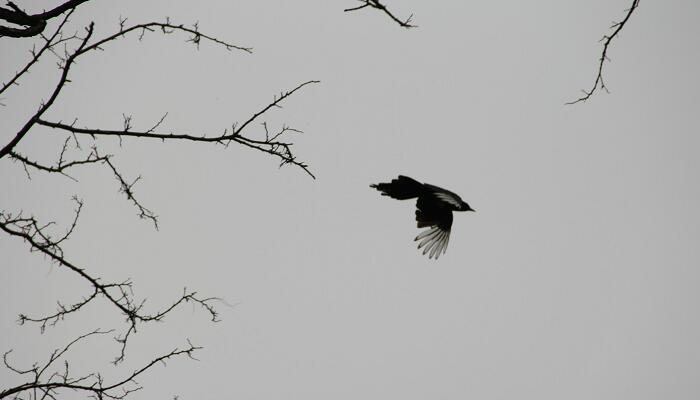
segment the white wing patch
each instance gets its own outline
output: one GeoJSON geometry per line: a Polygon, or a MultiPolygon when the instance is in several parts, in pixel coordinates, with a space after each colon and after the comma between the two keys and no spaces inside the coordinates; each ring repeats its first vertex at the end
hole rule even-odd
{"type": "Polygon", "coordinates": [[[458,208],[458,209],[461,208],[461,204],[460,200],[451,195],[447,193],[441,192],[434,192],[435,196],[440,200],[448,203],[458,208]]]}
{"type": "Polygon", "coordinates": [[[423,251],[423,255],[428,254],[430,259],[434,258],[437,260],[441,254],[445,253],[449,241],[450,231],[445,231],[436,226],[421,232],[414,240],[416,241],[420,241],[418,245],[418,250],[425,246],[423,251]]]}

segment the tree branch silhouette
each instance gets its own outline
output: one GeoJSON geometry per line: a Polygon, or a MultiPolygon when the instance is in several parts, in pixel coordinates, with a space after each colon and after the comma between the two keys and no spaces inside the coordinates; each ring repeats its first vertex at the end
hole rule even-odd
{"type": "Polygon", "coordinates": [[[597,74],[593,86],[588,90],[583,90],[584,95],[581,97],[573,101],[565,103],[567,105],[571,105],[588,100],[594,93],[599,88],[609,93],[609,92],[603,78],[603,68],[605,61],[610,61],[607,55],[608,49],[611,42],[619,33],[628,21],[630,17],[639,4],[639,0],[633,0],[631,5],[627,12],[627,13],[623,20],[619,22],[614,22],[610,29],[613,29],[612,34],[603,36],[601,40],[603,43],[603,48],[599,61],[597,74]]]}
{"type": "MultiPolygon", "coordinates": [[[[80,42],[75,50],[62,56],[58,55],[60,68],[62,72],[58,82],[48,100],[40,105],[38,110],[15,135],[15,137],[0,150],[0,159],[8,154],[23,138],[40,118],[53,104],[68,81],[68,76],[71,68],[79,57],[95,50],[103,50],[103,46],[134,31],[140,31],[140,38],[148,32],[153,32],[157,27],[164,35],[179,31],[191,34],[187,41],[199,46],[202,40],[209,41],[222,46],[229,50],[235,49],[251,53],[251,48],[234,45],[201,33],[196,25],[194,29],[172,24],[168,20],[164,23],[154,22],[129,26],[125,26],[126,20],[122,19],[120,23],[120,28],[118,32],[97,41],[90,42],[94,29],[94,22],[85,29],[85,35],[81,38],[77,36],[73,39],[80,42]]],[[[34,58],[22,72],[17,74],[10,82],[15,83],[20,77],[26,73],[37,57],[35,54],[34,58]]],[[[57,44],[48,39],[41,51],[42,53],[47,49],[53,49],[57,44]]],[[[64,40],[59,36],[54,34],[53,39],[64,40]]],[[[8,83],[3,87],[3,91],[12,84],[8,83]]]]}
{"type": "MultiPolygon", "coordinates": [[[[77,181],[70,173],[77,168],[102,167],[107,169],[117,182],[119,189],[134,206],[140,218],[148,220],[158,229],[158,217],[135,196],[134,187],[141,177],[131,179],[121,172],[113,154],[106,154],[99,150],[99,140],[115,136],[119,141],[141,139],[179,140],[228,146],[233,143],[276,157],[282,165],[290,164],[298,167],[314,178],[307,164],[298,160],[292,151],[293,142],[284,138],[301,131],[285,125],[276,130],[269,130],[264,118],[296,92],[319,81],[307,81],[279,94],[256,112],[217,135],[199,135],[188,133],[166,133],[161,128],[167,113],[151,126],[137,131],[132,125],[131,116],[123,115],[123,128],[113,130],[76,127],[77,119],[70,123],[50,122],[45,116],[59,100],[62,92],[74,80],[72,67],[87,55],[108,49],[112,42],[129,37],[140,39],[151,33],[186,35],[185,41],[198,48],[205,42],[230,51],[253,52],[250,47],[240,46],[201,32],[198,25],[184,26],[170,21],[127,24],[127,19],[120,19],[117,31],[97,39],[93,22],[75,34],[64,34],[75,7],[89,0],[70,0],[46,12],[31,15],[9,1],[8,8],[0,7],[0,37],[36,37],[36,45],[30,50],[30,57],[16,72],[0,85],[0,95],[9,93],[26,79],[31,69],[48,58],[58,61],[58,78],[45,99],[0,146],[0,160],[5,159],[21,165],[30,181],[34,172],[59,175],[77,181]],[[48,128],[63,136],[63,144],[54,162],[46,162],[21,149],[24,139],[48,128]],[[79,137],[88,135],[94,141],[84,150],[79,137]],[[55,23],[56,27],[46,34],[47,26],[55,23]],[[2,21],[20,26],[16,27],[3,26],[2,21]],[[253,132],[253,126],[259,124],[262,128],[257,132],[253,132]]],[[[218,322],[218,313],[215,307],[220,298],[200,296],[197,292],[184,288],[181,294],[158,309],[147,307],[146,301],[134,295],[134,285],[130,279],[120,280],[105,279],[90,272],[91,267],[78,264],[67,255],[63,246],[77,228],[84,204],[76,195],[73,199],[75,207],[71,221],[61,233],[54,222],[42,222],[32,215],[0,209],[0,232],[24,242],[30,252],[40,254],[62,269],[79,277],[86,285],[85,293],[77,299],[58,301],[55,311],[40,315],[19,314],[18,323],[37,325],[42,333],[49,327],[78,316],[89,304],[102,303],[124,318],[124,324],[114,337],[118,345],[118,352],[112,361],[116,365],[125,360],[131,336],[144,326],[161,321],[186,304],[193,304],[204,310],[212,322],[218,322]]],[[[107,383],[98,372],[79,377],[71,374],[66,359],[62,371],[52,371],[74,345],[92,336],[103,335],[114,331],[95,330],[79,337],[61,349],[54,351],[43,365],[38,363],[28,369],[17,368],[9,359],[9,350],[3,357],[4,366],[13,373],[30,376],[27,382],[15,387],[0,389],[0,398],[30,398],[54,399],[62,393],[81,392],[96,398],[120,399],[141,388],[135,379],[158,363],[182,356],[192,357],[199,348],[188,342],[188,346],[157,357],[121,380],[107,383]]]]}
{"type": "Polygon", "coordinates": [[[78,337],[62,348],[53,351],[46,362],[42,364],[34,363],[30,369],[20,369],[12,364],[9,359],[12,350],[6,351],[3,355],[3,363],[7,369],[21,376],[30,376],[29,380],[19,385],[0,391],[0,399],[7,398],[19,399],[22,393],[29,392],[29,398],[56,399],[63,389],[75,393],[84,393],[98,399],[123,399],[134,392],[142,389],[136,379],[158,364],[165,364],[168,360],[184,356],[196,360],[192,354],[202,348],[195,346],[188,340],[188,346],[182,349],[177,348],[152,360],[143,366],[124,377],[107,383],[99,372],[92,372],[86,375],[75,377],[71,375],[70,364],[66,357],[73,346],[82,342],[92,336],[108,334],[112,331],[94,330],[78,337]],[[57,361],[63,359],[63,369],[52,371],[57,361]]]}
{"type": "Polygon", "coordinates": [[[7,4],[8,8],[0,7],[0,19],[12,24],[23,26],[23,28],[16,28],[0,25],[0,37],[4,36],[17,38],[37,36],[43,32],[49,20],[59,16],[65,12],[71,12],[81,4],[89,0],[70,0],[50,10],[30,15],[9,0],[7,4]]]}
{"type": "Polygon", "coordinates": [[[43,333],[47,326],[53,326],[98,298],[103,298],[124,316],[128,326],[125,332],[115,339],[121,344],[120,355],[114,360],[115,364],[123,361],[129,336],[136,331],[138,324],[159,321],[163,320],[169,313],[184,303],[196,304],[203,308],[210,316],[213,322],[218,322],[218,314],[213,304],[221,299],[212,297],[204,298],[198,297],[196,292],[189,291],[185,288],[182,295],[161,311],[147,313],[143,311],[145,300],[138,301],[133,294],[133,286],[130,280],[119,282],[104,283],[101,278],[92,276],[85,268],[77,265],[66,258],[61,244],[68,239],[76,227],[83,205],[81,200],[73,198],[77,205],[74,215],[74,219],[67,232],[56,238],[47,230],[53,223],[41,224],[33,217],[25,217],[20,213],[16,215],[0,212],[0,229],[11,236],[20,238],[29,245],[31,252],[39,252],[46,256],[53,262],[73,272],[89,283],[92,292],[74,304],[67,306],[59,302],[57,311],[50,315],[35,317],[20,314],[18,323],[23,324],[30,322],[39,324],[43,333]]]}
{"type": "Polygon", "coordinates": [[[280,165],[292,164],[298,167],[314,178],[307,164],[298,160],[292,151],[292,143],[278,140],[282,134],[301,131],[284,126],[272,140],[266,132],[265,139],[258,139],[245,135],[243,131],[247,126],[272,108],[280,107],[279,103],[303,87],[319,81],[307,81],[287,92],[283,92],[264,108],[254,114],[239,126],[233,123],[230,134],[226,129],[222,135],[209,137],[189,135],[162,134],[154,132],[165,119],[165,115],[150,129],[140,132],[131,130],[131,117],[124,116],[124,128],[120,131],[75,128],[75,121],[70,125],[45,121],[41,118],[54,103],[69,80],[69,71],[78,58],[95,50],[103,50],[108,43],[132,33],[139,33],[139,40],[146,34],[157,30],[165,34],[180,32],[190,35],[187,41],[198,47],[204,40],[223,47],[228,50],[239,50],[250,54],[252,48],[235,45],[200,32],[197,24],[192,28],[174,24],[168,19],[164,22],[152,22],[127,26],[126,19],[120,20],[119,30],[115,33],[98,40],[91,40],[94,30],[94,24],[90,23],[82,37],[77,35],[63,36],[61,31],[71,14],[70,10],[62,20],[54,34],[47,38],[42,36],[44,42],[40,50],[32,52],[33,56],[29,63],[0,88],[0,94],[18,82],[47,50],[58,57],[61,75],[53,91],[49,97],[0,151],[0,159],[9,155],[13,160],[22,163],[29,176],[28,166],[44,172],[57,172],[65,175],[64,169],[77,165],[93,163],[98,159],[110,168],[120,184],[120,189],[139,211],[139,217],[152,221],[157,229],[158,223],[156,215],[134,198],[132,187],[140,178],[129,184],[114,165],[111,156],[99,157],[96,145],[92,147],[92,153],[86,159],[63,162],[62,157],[56,167],[49,167],[15,151],[15,148],[34,126],[38,124],[71,132],[79,149],[76,134],[88,134],[94,138],[100,136],[135,137],[143,138],[182,139],[204,142],[213,142],[227,145],[234,142],[276,157],[280,160],[280,165]],[[78,42],[74,50],[64,50],[64,54],[58,54],[54,48],[59,44],[69,43],[78,42]]]}
{"type": "Polygon", "coordinates": [[[277,134],[270,137],[267,131],[264,139],[256,139],[243,135],[243,130],[272,108],[280,107],[280,103],[305,86],[312,84],[319,83],[319,81],[307,81],[286,92],[281,93],[274,97],[272,101],[241,124],[233,123],[231,129],[224,129],[223,133],[215,136],[197,135],[186,133],[166,133],[156,132],[156,130],[164,120],[165,116],[150,129],[138,131],[132,129],[130,117],[124,117],[124,128],[120,130],[106,130],[94,128],[79,128],[72,124],[67,124],[60,122],[52,122],[37,118],[35,122],[40,125],[69,132],[78,135],[88,135],[92,137],[109,136],[122,139],[127,137],[136,138],[158,139],[162,141],[171,140],[182,140],[186,141],[223,144],[227,146],[233,142],[279,157],[281,165],[290,164],[295,165],[302,169],[313,178],[316,178],[310,171],[307,164],[296,159],[291,150],[292,143],[279,141],[278,137],[291,132],[300,133],[300,131],[283,125],[277,134]]]}
{"type": "Polygon", "coordinates": [[[351,12],[360,10],[368,7],[380,10],[388,16],[400,26],[406,28],[413,28],[418,26],[412,24],[413,13],[404,20],[400,19],[396,16],[383,4],[377,0],[359,0],[362,4],[355,7],[351,7],[344,10],[346,12],[351,12]]]}
{"type": "Polygon", "coordinates": [[[31,179],[31,175],[28,167],[41,171],[52,173],[58,173],[76,182],[78,180],[64,172],[68,169],[77,166],[109,161],[108,160],[110,156],[100,156],[97,152],[97,148],[93,147],[91,151],[86,158],[79,160],[65,161],[64,156],[68,147],[70,137],[65,140],[64,145],[55,166],[49,166],[41,164],[13,151],[10,151],[9,156],[16,161],[22,163],[28,178],[31,179]]]}
{"type": "Polygon", "coordinates": [[[32,57],[30,61],[21,69],[7,82],[0,87],[0,94],[6,91],[10,86],[17,85],[17,80],[23,75],[41,58],[45,51],[49,50],[61,43],[76,39],[75,35],[64,37],[62,35],[62,31],[69,18],[73,11],[71,8],[64,17],[52,35],[49,38],[42,36],[44,43],[38,51],[34,47],[31,51],[32,57]]]}

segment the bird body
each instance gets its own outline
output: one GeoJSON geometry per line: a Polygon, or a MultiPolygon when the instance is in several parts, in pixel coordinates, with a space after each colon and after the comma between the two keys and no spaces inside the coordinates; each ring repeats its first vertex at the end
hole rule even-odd
{"type": "Polygon", "coordinates": [[[400,200],[417,198],[417,209],[415,213],[418,228],[430,227],[418,235],[414,240],[419,241],[418,249],[425,247],[423,254],[429,254],[429,258],[436,258],[445,253],[448,244],[453,218],[452,211],[475,211],[455,193],[427,183],[421,183],[407,176],[400,175],[388,183],[373,184],[369,186],[376,189],[383,195],[400,200]]]}

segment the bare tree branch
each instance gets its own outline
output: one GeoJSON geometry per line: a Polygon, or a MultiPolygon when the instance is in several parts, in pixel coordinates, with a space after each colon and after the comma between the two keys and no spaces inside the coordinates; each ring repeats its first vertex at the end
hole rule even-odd
{"type": "Polygon", "coordinates": [[[614,22],[610,29],[614,29],[612,34],[603,36],[601,40],[603,43],[603,48],[599,62],[598,67],[597,75],[591,90],[583,90],[584,95],[576,100],[564,104],[571,105],[588,100],[599,87],[609,93],[603,79],[603,66],[606,60],[609,61],[607,54],[608,48],[613,39],[616,37],[625,25],[634,11],[639,6],[639,0],[633,0],[631,6],[627,11],[625,18],[619,22],[614,22]]]}
{"type": "Polygon", "coordinates": [[[181,24],[177,25],[171,23],[168,17],[165,22],[152,22],[133,25],[126,28],[126,19],[120,20],[120,30],[114,34],[93,43],[80,51],[81,54],[97,49],[101,49],[101,46],[118,38],[123,37],[131,32],[140,31],[139,39],[142,39],[147,32],[153,32],[157,30],[164,34],[170,34],[176,32],[180,32],[187,33],[191,35],[187,41],[198,47],[202,40],[208,41],[221,46],[230,51],[235,50],[239,50],[248,53],[252,53],[252,48],[235,45],[212,36],[201,33],[196,22],[191,29],[181,24]]]}
{"type": "Polygon", "coordinates": [[[16,161],[21,162],[24,166],[28,176],[31,180],[31,176],[28,171],[27,167],[31,167],[40,171],[51,173],[58,173],[67,177],[72,180],[77,182],[77,180],[64,171],[75,166],[105,162],[111,157],[110,155],[104,156],[100,156],[97,152],[97,148],[93,146],[92,150],[85,159],[79,160],[67,161],[63,159],[69,138],[67,138],[58,160],[55,166],[47,166],[35,161],[33,161],[22,155],[13,151],[9,152],[9,156],[16,161]]]}
{"type": "MultiPolygon", "coordinates": [[[[14,138],[0,150],[0,158],[8,155],[16,161],[21,161],[29,177],[28,166],[47,172],[57,172],[69,177],[63,170],[73,166],[100,161],[111,169],[120,186],[120,190],[132,201],[139,211],[139,216],[152,221],[157,229],[158,223],[156,215],[141,204],[134,196],[132,187],[141,177],[130,183],[125,180],[108,156],[99,156],[96,147],[88,158],[64,163],[61,158],[55,167],[47,166],[19,153],[13,150],[41,117],[52,105],[65,85],[71,81],[68,77],[70,69],[79,57],[93,50],[102,50],[107,43],[123,37],[132,32],[140,32],[139,39],[149,32],[158,30],[165,34],[176,32],[183,32],[191,35],[187,41],[199,47],[201,41],[208,41],[224,47],[228,50],[240,50],[250,53],[250,48],[235,45],[200,32],[196,23],[193,28],[172,24],[167,18],[165,23],[155,22],[126,26],[126,19],[121,19],[119,31],[100,40],[91,41],[95,24],[90,24],[84,37],[70,36],[65,38],[59,33],[68,18],[70,12],[63,20],[58,29],[50,38],[44,38],[45,43],[38,52],[33,52],[34,58],[7,83],[0,89],[0,93],[17,82],[47,49],[59,58],[59,66],[62,71],[59,81],[50,97],[16,134],[14,138]],[[65,55],[61,55],[52,50],[55,45],[70,40],[79,40],[79,45],[71,52],[65,51],[65,55]]],[[[233,141],[279,157],[282,164],[290,163],[299,166],[312,176],[305,163],[297,161],[291,150],[292,144],[273,140],[264,142],[240,135],[241,129],[272,107],[301,87],[312,82],[307,82],[289,92],[282,95],[269,106],[246,121],[228,142],[233,141]]],[[[132,127],[130,117],[124,116],[124,137],[132,127]]],[[[163,121],[167,113],[151,128],[145,133],[153,133],[163,121]]],[[[285,128],[282,132],[288,132],[293,130],[285,128]]]]}
{"type": "MultiPolygon", "coordinates": [[[[94,29],[94,22],[87,27],[85,36],[81,38],[78,47],[68,56],[61,59],[61,65],[62,73],[58,83],[50,97],[16,134],[14,138],[0,150],[0,158],[6,156],[22,139],[34,125],[39,118],[50,108],[67,82],[69,81],[68,76],[71,67],[75,62],[77,58],[91,51],[101,49],[103,45],[118,38],[124,37],[126,34],[137,31],[141,32],[141,38],[147,32],[151,32],[158,28],[163,34],[169,34],[178,31],[187,33],[191,35],[188,41],[198,46],[203,39],[222,46],[229,50],[237,49],[250,53],[252,49],[245,47],[237,46],[202,33],[198,31],[198,27],[188,28],[182,25],[173,25],[169,21],[165,23],[153,22],[125,27],[125,20],[121,20],[119,32],[94,42],[90,42],[94,29]]],[[[52,47],[50,40],[46,46],[52,47]]],[[[12,79],[15,81],[21,74],[12,79]]]]}
{"type": "Polygon", "coordinates": [[[65,170],[77,166],[99,163],[107,165],[119,183],[119,192],[124,193],[128,200],[130,200],[139,211],[138,218],[150,220],[156,229],[158,229],[158,220],[156,215],[150,210],[142,205],[136,198],[133,191],[133,186],[141,179],[141,175],[129,184],[111,160],[112,156],[108,155],[103,156],[99,154],[96,146],[93,146],[90,153],[85,159],[69,161],[63,160],[65,155],[68,143],[71,138],[69,135],[66,140],[55,166],[47,166],[31,160],[24,156],[13,151],[8,155],[16,161],[22,163],[28,178],[31,179],[28,167],[36,169],[43,172],[52,173],[58,173],[65,176],[77,183],[77,179],[67,174],[65,170]]]}
{"type": "Polygon", "coordinates": [[[34,217],[24,217],[20,214],[12,215],[0,211],[0,229],[12,236],[21,238],[30,245],[30,250],[42,253],[58,264],[69,269],[77,274],[91,285],[93,292],[82,300],[70,306],[63,306],[60,302],[57,312],[51,315],[40,317],[29,317],[21,314],[18,321],[22,324],[29,322],[38,323],[43,331],[47,326],[51,326],[64,319],[67,315],[75,312],[98,297],[102,297],[115,307],[125,316],[128,326],[126,333],[115,339],[121,344],[120,353],[114,363],[118,363],[124,359],[128,336],[133,332],[136,332],[138,324],[163,320],[169,313],[182,304],[191,302],[200,306],[208,312],[213,322],[218,322],[218,314],[212,303],[220,300],[214,297],[204,298],[197,297],[197,293],[184,289],[182,295],[163,310],[152,313],[142,312],[146,301],[138,301],[133,297],[132,284],[129,280],[118,283],[102,283],[102,280],[87,273],[85,268],[80,267],[65,258],[61,243],[68,239],[75,227],[83,205],[80,200],[74,199],[78,204],[73,222],[68,231],[56,240],[47,232],[47,228],[54,223],[40,224],[34,217]]]}
{"type": "Polygon", "coordinates": [[[377,0],[359,0],[362,4],[355,7],[348,8],[343,11],[347,12],[351,12],[359,10],[368,7],[380,10],[382,11],[402,27],[407,28],[411,28],[418,27],[411,23],[413,17],[412,13],[406,20],[402,20],[397,17],[391,12],[387,8],[384,4],[377,0]]]}
{"type": "Polygon", "coordinates": [[[21,369],[13,365],[8,358],[13,350],[6,351],[3,355],[3,363],[7,369],[19,375],[31,375],[31,379],[22,384],[0,391],[0,399],[11,397],[17,399],[21,393],[28,392],[34,399],[38,398],[37,392],[44,398],[55,399],[61,390],[69,390],[73,392],[83,392],[97,399],[121,399],[142,388],[135,380],[157,364],[164,364],[169,360],[183,355],[195,360],[193,353],[203,348],[195,346],[188,340],[187,348],[181,349],[177,348],[152,360],[126,376],[111,383],[106,383],[99,372],[93,372],[87,375],[75,377],[71,376],[68,362],[65,358],[72,346],[83,341],[91,336],[107,334],[112,331],[94,330],[75,339],[62,348],[54,350],[47,361],[42,365],[35,363],[30,369],[21,369]],[[59,359],[64,359],[63,368],[48,375],[49,372],[59,359]]]}
{"type": "Polygon", "coordinates": [[[103,162],[110,168],[120,185],[119,191],[125,194],[128,200],[130,200],[139,211],[138,218],[151,220],[156,230],[158,230],[158,220],[156,215],[151,211],[143,206],[134,196],[133,187],[141,178],[139,175],[135,180],[130,183],[128,183],[110,160],[109,157],[101,157],[105,160],[103,162]]]}
{"type": "Polygon", "coordinates": [[[22,139],[34,125],[37,120],[50,108],[58,96],[68,79],[68,73],[76,58],[85,47],[87,43],[90,39],[93,33],[94,24],[91,23],[89,27],[86,30],[86,35],[81,41],[76,51],[66,59],[62,69],[62,73],[58,83],[53,92],[47,101],[41,105],[39,109],[25,124],[16,134],[14,138],[0,150],[0,158],[6,156],[22,139]]]}
{"type": "Polygon", "coordinates": [[[54,42],[57,40],[61,42],[67,39],[73,39],[77,36],[72,36],[68,38],[61,37],[61,33],[64,26],[67,22],[73,11],[72,8],[65,16],[53,34],[48,38],[44,38],[44,45],[37,51],[33,48],[31,52],[33,58],[7,82],[0,87],[0,95],[10,87],[17,84],[17,80],[23,75],[38,61],[45,51],[50,49],[58,43],[54,42]]]}
{"type": "Polygon", "coordinates": [[[0,37],[6,36],[18,38],[35,36],[41,34],[45,28],[49,20],[58,16],[67,11],[72,12],[77,6],[89,0],[70,0],[48,11],[31,15],[28,14],[11,1],[7,3],[8,8],[0,7],[0,19],[9,23],[26,27],[24,28],[14,28],[0,25],[0,37]]]}
{"type": "MultiPolygon", "coordinates": [[[[225,129],[222,135],[214,136],[167,133],[158,133],[154,131],[164,119],[161,119],[154,127],[144,131],[136,131],[131,129],[131,122],[129,117],[125,117],[124,130],[106,130],[91,128],[80,128],[59,122],[51,122],[41,119],[35,121],[40,125],[62,130],[80,135],[88,135],[93,137],[102,136],[109,136],[121,138],[128,137],[145,138],[165,140],[184,140],[198,142],[218,143],[228,145],[231,141],[272,155],[281,159],[281,165],[290,164],[298,166],[313,178],[316,178],[310,171],[307,164],[297,160],[291,150],[292,143],[279,141],[280,136],[286,133],[299,133],[300,131],[286,126],[282,127],[279,132],[271,137],[267,134],[264,140],[257,140],[243,135],[243,130],[272,108],[280,107],[281,102],[305,86],[312,84],[319,83],[319,81],[307,81],[286,92],[282,92],[267,105],[239,125],[233,124],[231,130],[225,129]]],[[[264,125],[266,130],[268,125],[264,125]]]]}
{"type": "MultiPolygon", "coordinates": [[[[96,38],[94,24],[90,23],[85,30],[66,36],[63,32],[74,8],[89,0],[62,0],[61,4],[48,11],[31,15],[9,1],[7,7],[0,7],[0,36],[23,37],[38,36],[29,61],[0,86],[0,94],[19,84],[34,66],[47,57],[58,59],[59,77],[46,98],[17,131],[7,135],[10,140],[0,145],[0,156],[21,164],[30,180],[30,171],[59,174],[74,180],[69,174],[74,168],[99,164],[109,169],[119,185],[119,189],[136,208],[140,217],[149,220],[158,228],[157,216],[134,197],[134,185],[142,178],[128,179],[118,169],[112,155],[99,152],[96,144],[84,152],[78,140],[78,135],[88,135],[96,140],[100,136],[115,136],[120,142],[124,137],[155,138],[163,141],[175,139],[227,145],[235,143],[278,157],[281,165],[294,164],[313,177],[306,164],[297,160],[291,149],[292,143],[284,138],[302,131],[285,125],[277,129],[269,128],[263,118],[299,89],[319,81],[303,82],[287,92],[282,92],[240,124],[236,123],[216,136],[164,133],[161,128],[167,113],[146,130],[135,130],[132,125],[131,116],[123,115],[124,122],[122,130],[108,130],[77,128],[76,123],[50,122],[43,118],[56,102],[63,89],[71,83],[73,67],[84,54],[103,50],[112,42],[130,35],[140,40],[151,31],[164,34],[185,33],[187,42],[198,47],[207,41],[230,51],[236,50],[251,53],[251,47],[238,46],[200,32],[197,23],[190,27],[174,24],[169,21],[127,25],[126,19],[120,19],[118,31],[102,38],[96,38]],[[22,151],[18,146],[37,125],[64,131],[65,139],[55,162],[46,162],[22,151]],[[48,21],[61,16],[52,34],[44,34],[48,21]],[[75,149],[69,145],[71,138],[75,141],[75,149]],[[3,21],[20,27],[5,26],[3,21]],[[253,126],[262,127],[256,134],[253,126]]],[[[87,305],[102,301],[124,318],[125,325],[114,337],[120,349],[112,363],[117,364],[125,359],[130,338],[144,325],[163,320],[171,313],[189,303],[203,308],[214,323],[218,321],[218,314],[213,305],[221,299],[201,296],[185,287],[181,295],[157,310],[147,311],[146,301],[135,297],[131,280],[106,281],[69,259],[64,252],[63,245],[75,231],[84,203],[74,196],[76,205],[72,221],[63,232],[57,232],[54,222],[42,223],[33,216],[0,210],[0,231],[22,240],[31,252],[36,252],[75,274],[88,284],[86,292],[67,302],[57,301],[55,311],[37,316],[19,315],[19,324],[37,324],[42,333],[49,327],[74,316],[87,305]]],[[[14,373],[31,377],[26,383],[0,391],[0,399],[11,398],[55,399],[64,392],[82,392],[97,399],[120,399],[141,388],[135,380],[154,365],[182,355],[193,358],[193,352],[199,349],[191,344],[183,350],[176,349],[151,361],[122,379],[108,384],[97,371],[84,376],[71,375],[67,359],[62,370],[54,371],[73,345],[90,336],[107,333],[97,330],[79,337],[64,347],[53,352],[44,364],[25,369],[17,368],[8,359],[9,351],[3,357],[4,366],[14,373]]]]}

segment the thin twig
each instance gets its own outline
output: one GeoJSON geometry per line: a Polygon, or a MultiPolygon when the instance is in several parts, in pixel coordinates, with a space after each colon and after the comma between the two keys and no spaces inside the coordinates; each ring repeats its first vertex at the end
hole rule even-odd
{"type": "Polygon", "coordinates": [[[397,17],[391,12],[388,9],[384,4],[377,0],[359,0],[362,4],[358,6],[345,9],[344,12],[351,12],[359,10],[364,8],[369,7],[383,11],[387,15],[398,24],[402,27],[407,28],[413,28],[418,27],[411,23],[413,17],[412,13],[406,20],[402,20],[397,17]]]}
{"type": "Polygon", "coordinates": [[[603,43],[603,48],[599,62],[598,67],[597,75],[591,90],[583,90],[584,95],[581,97],[573,101],[565,103],[567,105],[571,105],[588,100],[599,87],[609,93],[606,85],[603,79],[603,66],[606,60],[609,61],[607,54],[608,48],[611,42],[619,33],[625,25],[634,11],[639,6],[639,0],[633,0],[631,6],[627,11],[625,18],[619,22],[614,22],[610,28],[615,30],[609,35],[605,35],[601,40],[603,43]]]}

